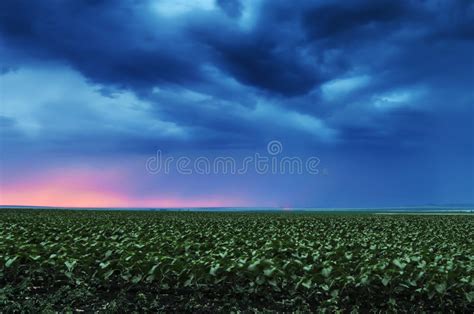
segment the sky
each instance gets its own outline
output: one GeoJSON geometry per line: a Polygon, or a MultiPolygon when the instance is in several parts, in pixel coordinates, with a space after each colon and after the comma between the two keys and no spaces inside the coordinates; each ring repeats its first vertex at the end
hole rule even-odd
{"type": "Polygon", "coordinates": [[[5,0],[0,2],[0,205],[121,207],[378,207],[474,203],[474,0],[388,1],[384,0],[320,1],[239,0],[51,1],[5,0]],[[267,163],[268,168],[257,166],[257,157],[267,163]],[[231,163],[243,171],[224,170],[231,163]]]}

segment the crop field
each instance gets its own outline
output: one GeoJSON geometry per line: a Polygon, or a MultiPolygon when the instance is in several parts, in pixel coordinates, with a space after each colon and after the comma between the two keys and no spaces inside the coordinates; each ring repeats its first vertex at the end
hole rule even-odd
{"type": "Polygon", "coordinates": [[[347,311],[388,310],[442,312],[451,311],[474,312],[474,216],[335,214],[297,213],[247,213],[79,211],[0,209],[0,311],[115,311],[119,312],[130,311],[202,311],[206,312],[242,310],[300,311],[347,311]]]}

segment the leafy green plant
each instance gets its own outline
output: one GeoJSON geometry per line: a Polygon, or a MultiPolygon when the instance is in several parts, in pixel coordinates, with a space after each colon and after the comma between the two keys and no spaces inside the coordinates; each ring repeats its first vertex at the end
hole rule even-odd
{"type": "Polygon", "coordinates": [[[169,212],[0,210],[0,308],[12,311],[103,311],[181,310],[186,311],[231,311],[252,309],[290,311],[294,310],[309,311],[321,310],[336,311],[355,309],[363,310],[442,311],[447,310],[474,312],[474,216],[358,215],[328,215],[309,213],[241,213],[169,212]]]}

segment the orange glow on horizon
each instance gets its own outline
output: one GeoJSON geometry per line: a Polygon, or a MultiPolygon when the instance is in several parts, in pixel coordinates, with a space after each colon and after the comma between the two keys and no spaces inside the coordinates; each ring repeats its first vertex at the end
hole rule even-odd
{"type": "Polygon", "coordinates": [[[243,201],[229,198],[222,199],[211,196],[200,199],[189,199],[172,196],[156,197],[138,197],[130,194],[129,190],[124,187],[125,183],[130,184],[130,180],[118,174],[118,172],[104,171],[97,172],[88,170],[69,170],[54,171],[10,184],[1,183],[0,188],[0,205],[48,206],[57,207],[162,207],[170,208],[187,207],[211,207],[242,206],[243,201]]]}

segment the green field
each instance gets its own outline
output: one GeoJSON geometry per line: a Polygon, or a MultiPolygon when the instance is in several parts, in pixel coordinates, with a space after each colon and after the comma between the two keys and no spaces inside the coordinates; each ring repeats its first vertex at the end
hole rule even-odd
{"type": "Polygon", "coordinates": [[[381,215],[359,214],[155,212],[105,211],[12,210],[0,210],[0,308],[4,311],[128,311],[168,311],[295,310],[310,311],[365,310],[369,309],[419,311],[474,311],[474,215],[381,215]]]}

